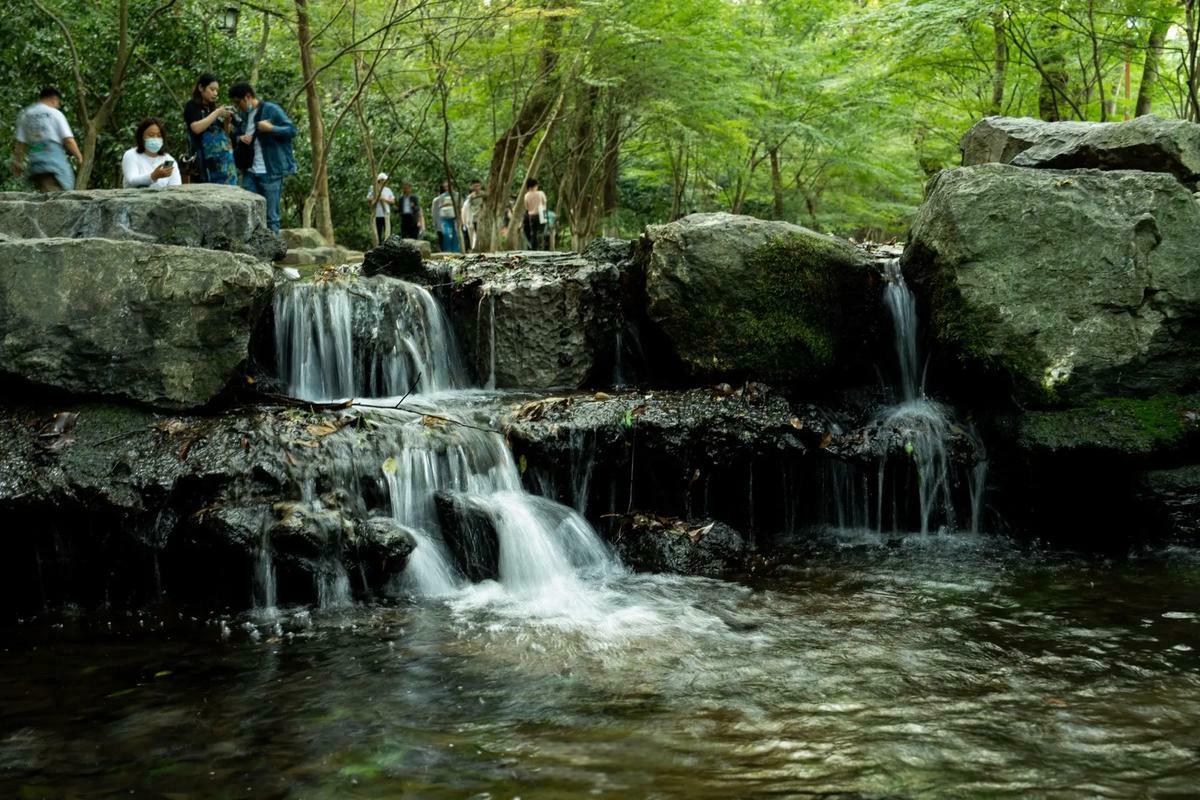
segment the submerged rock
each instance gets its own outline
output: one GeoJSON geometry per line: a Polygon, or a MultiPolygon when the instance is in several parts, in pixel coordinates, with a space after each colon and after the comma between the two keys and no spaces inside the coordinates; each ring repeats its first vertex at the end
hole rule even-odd
{"type": "Polygon", "coordinates": [[[638,571],[709,577],[720,577],[745,568],[750,550],[742,536],[727,525],[715,520],[693,521],[642,514],[628,514],[619,519],[612,537],[613,545],[624,564],[638,571]]]}
{"type": "Polygon", "coordinates": [[[693,376],[717,380],[727,376],[749,376],[775,382],[814,382],[831,372],[842,359],[862,349],[871,321],[878,317],[877,277],[867,256],[847,242],[791,224],[720,213],[691,215],[673,223],[647,227],[644,246],[647,313],[670,341],[677,356],[693,376]]]}
{"type": "Polygon", "coordinates": [[[1031,170],[998,164],[946,170],[931,181],[903,258],[904,273],[928,309],[937,345],[973,363],[1009,376],[1020,398],[1031,403],[1071,402],[1114,395],[1188,391],[1200,384],[1200,237],[1200,207],[1187,190],[1170,176],[1151,173],[1031,170]]]}
{"type": "Polygon", "coordinates": [[[32,193],[0,193],[0,234],[27,239],[60,238],[96,238],[138,241],[245,253],[261,260],[270,261],[282,256],[286,249],[282,241],[267,228],[265,221],[265,200],[260,195],[235,187],[206,184],[193,184],[164,190],[129,189],[119,190],[87,190],[48,194],[32,193]]]}
{"type": "Polygon", "coordinates": [[[270,296],[273,280],[272,267],[243,255],[130,241],[51,239],[0,242],[0,262],[7,266],[0,274],[0,370],[36,383],[80,393],[119,396],[168,409],[204,406],[226,388],[247,356],[251,333],[270,296]]]}
{"type": "Polygon", "coordinates": [[[989,117],[978,123],[965,134],[960,143],[963,166],[994,162],[1044,169],[1077,169],[1132,170],[1169,173],[1192,187],[1200,175],[1200,125],[1184,120],[1164,120],[1149,114],[1130,121],[1113,123],[1073,122],[1047,122],[1030,118],[989,117]]]}

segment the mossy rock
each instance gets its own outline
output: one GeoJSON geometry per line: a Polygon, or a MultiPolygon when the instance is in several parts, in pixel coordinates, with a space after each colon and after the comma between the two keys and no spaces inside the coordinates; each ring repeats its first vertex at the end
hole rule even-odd
{"type": "Polygon", "coordinates": [[[1165,452],[1181,448],[1200,433],[1200,395],[1164,394],[1145,399],[1123,398],[1104,398],[1079,407],[1063,410],[1030,412],[1021,417],[1018,428],[1018,442],[1025,449],[1047,452],[1102,451],[1135,456],[1165,452]]]}
{"type": "Polygon", "coordinates": [[[840,356],[862,345],[868,314],[860,313],[879,299],[869,258],[851,244],[795,225],[726,214],[698,214],[646,231],[650,245],[646,279],[649,317],[659,325],[688,371],[700,378],[751,377],[778,382],[809,382],[818,380],[836,366],[840,356]]]}
{"type": "Polygon", "coordinates": [[[1024,169],[997,163],[944,171],[931,182],[902,260],[905,276],[929,311],[930,327],[939,350],[1008,379],[1017,397],[1027,406],[1077,405],[1106,397],[1185,393],[1200,390],[1200,258],[1200,205],[1171,175],[1121,171],[1024,169]]]}

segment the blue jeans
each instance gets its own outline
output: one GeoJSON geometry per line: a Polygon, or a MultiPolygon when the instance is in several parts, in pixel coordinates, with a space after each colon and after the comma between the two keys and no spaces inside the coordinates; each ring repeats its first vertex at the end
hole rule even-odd
{"type": "Polygon", "coordinates": [[[266,218],[268,227],[274,232],[278,233],[280,229],[280,203],[282,184],[282,176],[270,177],[264,173],[246,172],[243,178],[243,188],[261,195],[266,199],[266,218]]]}
{"type": "Polygon", "coordinates": [[[452,218],[440,220],[441,227],[443,235],[442,248],[444,252],[457,253],[461,252],[461,248],[459,244],[459,239],[457,219],[452,218]]]}

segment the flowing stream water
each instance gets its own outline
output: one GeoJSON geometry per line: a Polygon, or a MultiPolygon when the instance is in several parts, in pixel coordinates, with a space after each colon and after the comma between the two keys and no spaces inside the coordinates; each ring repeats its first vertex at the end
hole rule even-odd
{"type": "MultiPolygon", "coordinates": [[[[1189,797],[1200,787],[1200,551],[1182,548],[1147,550],[1117,558],[1056,553],[969,532],[883,534],[864,523],[795,542],[800,566],[742,583],[630,573],[619,564],[578,511],[526,492],[507,444],[470,412],[482,395],[465,389],[447,321],[422,288],[361,281],[353,286],[296,287],[277,302],[280,378],[297,396],[318,399],[358,396],[367,426],[326,436],[319,458],[296,466],[304,503],[319,511],[330,482],[351,498],[383,494],[386,512],[419,542],[390,604],[353,605],[335,567],[321,574],[323,609],[283,607],[266,614],[194,616],[166,608],[119,614],[57,613],[21,620],[3,631],[0,669],[0,798],[304,798],[822,797],[863,798],[1189,797]],[[485,514],[500,539],[497,578],[470,583],[448,553],[433,498],[446,491],[485,514]],[[416,382],[419,395],[393,406],[416,382]]],[[[902,383],[895,406],[880,415],[909,434],[922,483],[922,529],[959,528],[948,494],[947,412],[924,398],[905,292],[892,287],[902,383]]],[[[884,494],[858,476],[867,521],[884,494]]],[[[273,585],[269,541],[259,571],[273,585]]],[[[965,466],[982,487],[981,462],[965,466]]],[[[968,501],[977,519],[982,490],[968,501]]]]}

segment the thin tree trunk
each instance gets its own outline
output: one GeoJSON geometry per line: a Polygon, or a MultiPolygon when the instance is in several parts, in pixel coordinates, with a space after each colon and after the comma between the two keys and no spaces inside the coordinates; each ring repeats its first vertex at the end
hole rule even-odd
{"type": "Polygon", "coordinates": [[[305,225],[310,224],[320,232],[328,244],[334,244],[334,234],[331,215],[324,130],[318,89],[312,55],[312,37],[309,23],[308,0],[294,0],[297,13],[297,29],[302,75],[305,82],[304,90],[308,118],[313,167],[313,187],[305,206],[305,225]]]}
{"type": "Polygon", "coordinates": [[[781,173],[779,148],[777,144],[768,151],[771,173],[771,184],[773,200],[773,212],[776,220],[784,220],[784,207],[783,186],[781,173]]]}
{"type": "Polygon", "coordinates": [[[1003,105],[1006,83],[1008,60],[1008,49],[1006,25],[1003,10],[993,12],[994,56],[992,93],[990,111],[991,115],[1001,115],[1003,111],[1003,105]]]}
{"type": "Polygon", "coordinates": [[[1166,36],[1170,27],[1170,20],[1155,20],[1149,35],[1145,51],[1145,57],[1135,109],[1135,116],[1143,116],[1151,112],[1154,91],[1159,79],[1159,66],[1166,36]]]}
{"type": "Polygon", "coordinates": [[[260,70],[261,63],[265,57],[269,41],[270,29],[270,15],[266,13],[262,13],[262,30],[258,47],[251,68],[249,81],[252,86],[257,86],[259,82],[260,70]]]}

